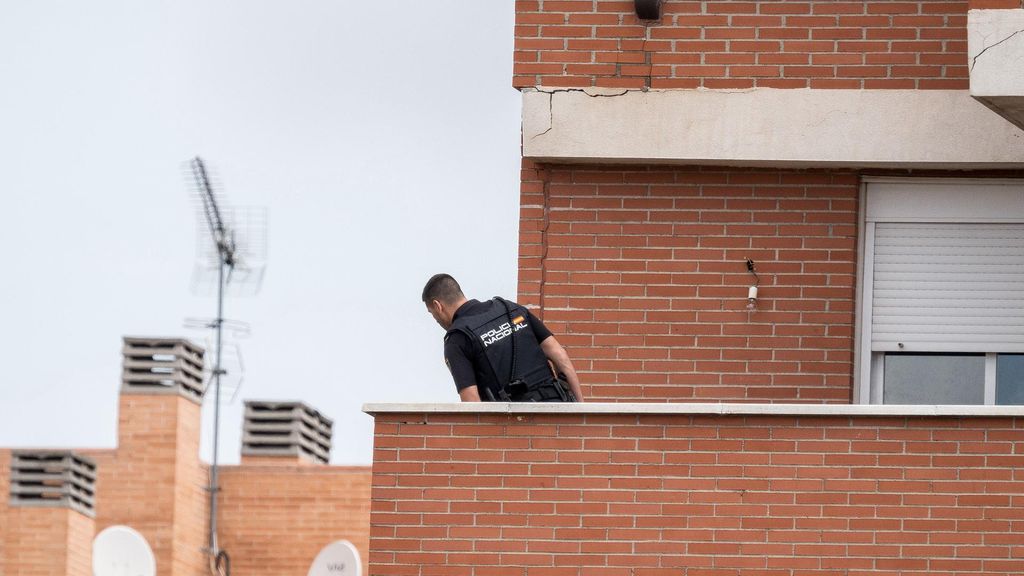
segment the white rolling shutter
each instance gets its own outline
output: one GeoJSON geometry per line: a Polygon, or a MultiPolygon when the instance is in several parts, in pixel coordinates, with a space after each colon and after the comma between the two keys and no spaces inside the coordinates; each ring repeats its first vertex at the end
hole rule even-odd
{"type": "Polygon", "coordinates": [[[1024,352],[1024,223],[912,223],[878,222],[874,230],[874,250],[872,266],[871,351],[988,352],[1024,352]]]}

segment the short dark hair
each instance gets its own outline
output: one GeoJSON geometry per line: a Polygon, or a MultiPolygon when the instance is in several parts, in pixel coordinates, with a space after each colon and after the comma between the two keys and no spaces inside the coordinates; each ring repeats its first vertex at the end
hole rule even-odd
{"type": "Polygon", "coordinates": [[[459,284],[451,275],[442,273],[434,275],[430,278],[423,289],[422,299],[425,304],[436,299],[446,304],[450,304],[465,296],[464,295],[459,284]]]}

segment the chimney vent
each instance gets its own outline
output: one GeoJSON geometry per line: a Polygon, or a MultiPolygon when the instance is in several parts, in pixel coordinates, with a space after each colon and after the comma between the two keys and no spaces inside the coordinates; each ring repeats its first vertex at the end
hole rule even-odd
{"type": "Polygon", "coordinates": [[[329,462],[333,421],[302,402],[254,401],[245,401],[242,454],[246,456],[297,456],[311,461],[325,464],[329,462]]]}
{"type": "Polygon", "coordinates": [[[71,451],[45,450],[14,450],[11,455],[10,506],[37,507],[66,507],[77,511],[95,519],[95,495],[96,465],[94,461],[71,451]]]}
{"type": "Polygon", "coordinates": [[[205,385],[203,376],[204,362],[204,350],[187,340],[175,338],[124,337],[123,351],[122,393],[162,394],[179,394],[197,403],[201,403],[205,385]]]}

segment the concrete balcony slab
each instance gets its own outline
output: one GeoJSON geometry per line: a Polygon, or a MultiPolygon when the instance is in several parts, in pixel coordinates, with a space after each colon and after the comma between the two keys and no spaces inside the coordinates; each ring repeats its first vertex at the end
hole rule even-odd
{"type": "Polygon", "coordinates": [[[891,90],[757,89],[738,91],[698,90],[654,90],[550,89],[540,88],[523,91],[523,156],[539,162],[796,167],[800,168],[823,167],[925,169],[1012,169],[1024,167],[1024,132],[988,111],[965,90],[891,90]]]}
{"type": "Polygon", "coordinates": [[[970,10],[968,20],[968,52],[970,72],[970,94],[977,100],[1019,128],[1024,129],[1024,9],[1001,9],[997,10],[970,10]]]}

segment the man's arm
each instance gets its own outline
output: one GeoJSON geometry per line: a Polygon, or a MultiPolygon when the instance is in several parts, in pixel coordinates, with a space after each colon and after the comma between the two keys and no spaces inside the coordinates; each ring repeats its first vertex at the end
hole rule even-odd
{"type": "Polygon", "coordinates": [[[454,333],[445,339],[445,361],[453,377],[461,402],[480,402],[481,398],[476,384],[473,366],[469,358],[471,352],[468,339],[461,333],[454,333]]]}
{"type": "Polygon", "coordinates": [[[482,402],[476,385],[472,385],[459,390],[459,395],[462,402],[482,402]]]}
{"type": "Polygon", "coordinates": [[[578,402],[583,402],[584,400],[579,380],[574,367],[566,351],[558,342],[554,336],[549,336],[542,341],[540,345],[545,355],[554,365],[557,372],[565,374],[566,378],[571,389],[578,402]]]}

